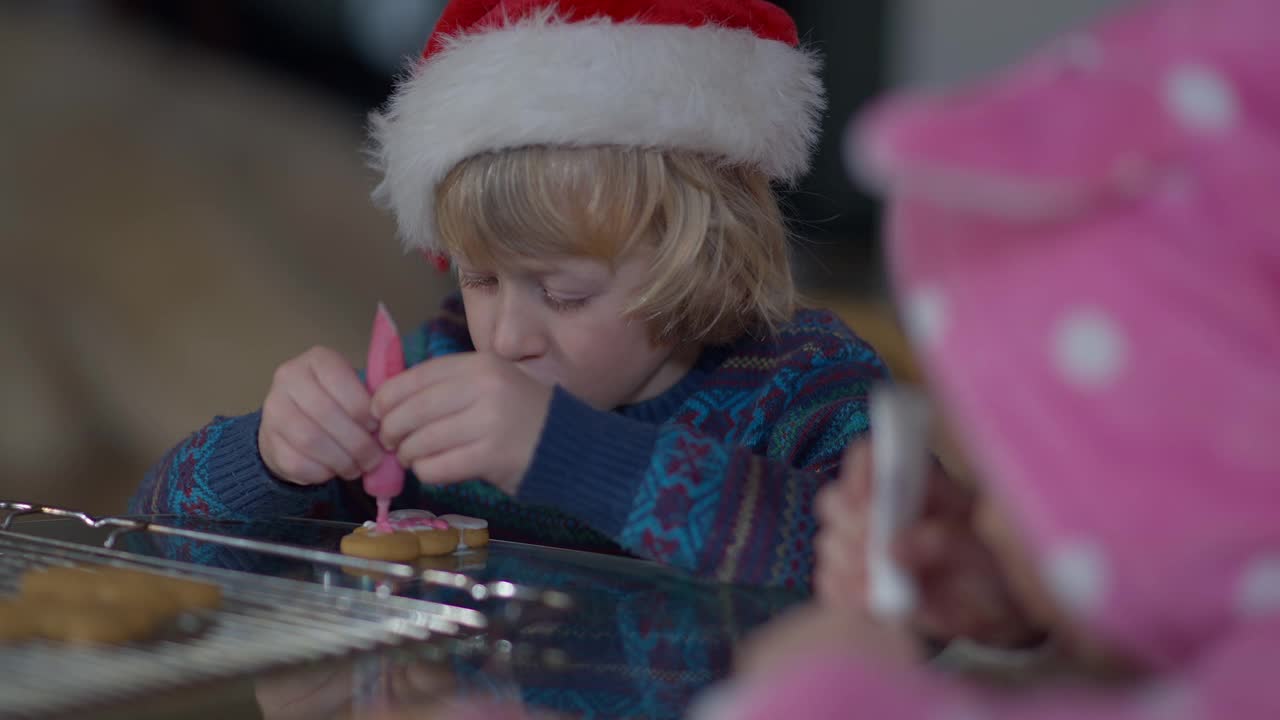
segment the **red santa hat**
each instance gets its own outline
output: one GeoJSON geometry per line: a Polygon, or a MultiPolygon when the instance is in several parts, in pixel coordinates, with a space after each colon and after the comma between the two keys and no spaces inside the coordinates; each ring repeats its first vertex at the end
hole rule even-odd
{"type": "Polygon", "coordinates": [[[385,110],[373,116],[374,161],[384,176],[374,196],[394,210],[405,246],[430,251],[438,249],[433,211],[435,187],[456,164],[479,153],[537,145],[574,146],[615,145],[696,151],[758,168],[774,180],[792,183],[808,169],[809,157],[817,139],[824,98],[816,56],[799,47],[795,22],[775,4],[758,0],[452,0],[438,21],[419,63],[398,86],[385,110]]]}

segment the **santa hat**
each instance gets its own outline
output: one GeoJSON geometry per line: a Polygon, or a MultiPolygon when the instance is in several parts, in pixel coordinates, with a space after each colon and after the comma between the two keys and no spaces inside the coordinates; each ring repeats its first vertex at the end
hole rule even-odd
{"type": "Polygon", "coordinates": [[[530,146],[624,146],[696,151],[736,164],[755,166],[775,181],[792,182],[806,172],[824,104],[817,57],[799,47],[795,22],[776,5],[758,0],[452,0],[438,21],[419,63],[398,86],[385,110],[373,116],[374,161],[384,176],[374,196],[394,211],[405,246],[428,251],[439,250],[433,214],[435,186],[461,161],[481,153],[530,146]]]}

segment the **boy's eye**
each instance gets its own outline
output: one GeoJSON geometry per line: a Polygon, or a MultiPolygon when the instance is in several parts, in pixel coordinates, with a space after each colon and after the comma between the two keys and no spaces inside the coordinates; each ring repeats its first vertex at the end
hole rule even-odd
{"type": "Polygon", "coordinates": [[[543,288],[543,293],[546,304],[555,311],[560,312],[567,312],[579,309],[586,305],[589,299],[588,297],[578,297],[572,298],[559,296],[543,288]]]}
{"type": "Polygon", "coordinates": [[[459,282],[462,287],[468,289],[491,289],[497,286],[497,279],[495,276],[481,275],[473,275],[465,274],[460,276],[459,282]]]}

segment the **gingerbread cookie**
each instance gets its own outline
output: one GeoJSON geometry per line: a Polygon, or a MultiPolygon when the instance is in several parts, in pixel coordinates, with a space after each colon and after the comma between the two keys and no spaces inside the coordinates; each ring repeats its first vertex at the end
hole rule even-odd
{"type": "Polygon", "coordinates": [[[439,517],[440,520],[447,522],[449,526],[457,530],[459,538],[458,548],[483,548],[490,542],[488,524],[486,520],[455,514],[447,514],[439,517]]]}
{"type": "Polygon", "coordinates": [[[40,635],[40,630],[36,618],[35,607],[28,603],[20,600],[7,600],[0,603],[0,645],[24,642],[34,639],[40,635]]]}
{"type": "Polygon", "coordinates": [[[413,531],[418,538],[419,544],[419,552],[421,556],[438,556],[452,554],[458,547],[458,537],[452,530],[430,529],[413,531]]]}
{"type": "Polygon", "coordinates": [[[23,596],[30,599],[41,599],[64,604],[82,605],[88,602],[125,605],[142,608],[164,615],[175,615],[182,611],[212,609],[221,605],[221,588],[211,583],[167,576],[133,569],[105,567],[92,569],[79,567],[54,567],[25,573],[20,585],[23,596]]]}
{"type": "Polygon", "coordinates": [[[162,577],[161,579],[167,591],[173,593],[179,600],[184,609],[211,610],[220,607],[222,600],[222,588],[216,584],[184,578],[162,577]]]}
{"type": "Polygon", "coordinates": [[[90,587],[102,576],[96,571],[88,568],[56,566],[30,570],[23,574],[19,583],[19,590],[23,597],[61,597],[65,595],[80,595],[85,587],[90,587]]]}
{"type": "Polygon", "coordinates": [[[407,531],[394,531],[390,533],[382,533],[367,527],[359,527],[341,539],[340,549],[343,554],[362,558],[395,562],[405,562],[415,560],[420,553],[418,536],[414,533],[407,531]]]}
{"type": "Polygon", "coordinates": [[[74,603],[57,602],[39,608],[34,618],[41,636],[49,640],[80,645],[109,644],[121,644],[152,637],[157,629],[171,620],[174,615],[151,608],[124,603],[106,603],[96,602],[74,603]]]}
{"type": "Polygon", "coordinates": [[[188,610],[217,608],[221,603],[221,588],[214,584],[131,569],[110,567],[51,567],[26,572],[19,582],[20,598],[0,607],[0,641],[16,642],[37,637],[74,644],[116,644],[147,638],[188,610]]]}

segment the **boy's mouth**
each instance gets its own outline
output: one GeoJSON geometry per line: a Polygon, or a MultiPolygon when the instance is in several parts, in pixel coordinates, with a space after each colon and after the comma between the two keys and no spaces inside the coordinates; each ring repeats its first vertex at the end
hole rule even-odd
{"type": "Polygon", "coordinates": [[[515,364],[517,368],[533,379],[547,386],[553,386],[558,383],[552,371],[548,368],[544,366],[534,365],[539,361],[522,361],[515,364]]]}

